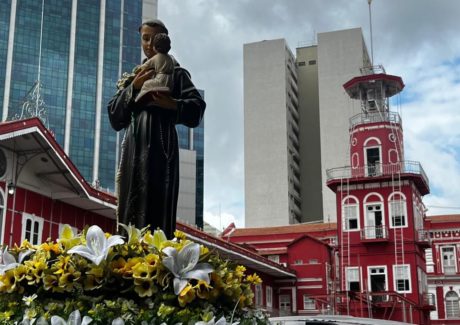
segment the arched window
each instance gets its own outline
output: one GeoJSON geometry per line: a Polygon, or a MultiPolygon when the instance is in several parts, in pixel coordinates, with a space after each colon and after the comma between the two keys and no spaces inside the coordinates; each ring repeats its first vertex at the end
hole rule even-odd
{"type": "Polygon", "coordinates": [[[384,212],[383,201],[383,197],[379,193],[373,192],[366,195],[364,199],[364,221],[365,229],[364,233],[366,239],[387,238],[387,232],[385,226],[384,212]]]}
{"type": "Polygon", "coordinates": [[[460,311],[459,298],[458,294],[454,291],[450,291],[448,292],[447,292],[445,297],[446,315],[447,318],[456,318],[460,317],[460,311]]]}
{"type": "Polygon", "coordinates": [[[360,229],[359,214],[359,203],[357,198],[353,196],[348,196],[342,200],[342,217],[343,231],[356,231],[360,229]]]}
{"type": "Polygon", "coordinates": [[[395,192],[390,195],[389,200],[390,224],[390,228],[402,228],[407,227],[407,213],[406,198],[403,193],[395,192]]]}
{"type": "Polygon", "coordinates": [[[364,155],[366,170],[366,176],[376,176],[381,175],[382,171],[382,165],[381,167],[382,162],[381,143],[380,139],[373,137],[369,137],[364,143],[364,155]]]}

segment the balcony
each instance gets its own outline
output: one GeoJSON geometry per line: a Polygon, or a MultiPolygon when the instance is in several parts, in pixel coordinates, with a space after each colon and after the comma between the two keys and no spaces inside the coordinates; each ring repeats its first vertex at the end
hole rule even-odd
{"type": "Polygon", "coordinates": [[[421,296],[421,305],[422,309],[434,311],[432,310],[436,310],[436,305],[435,298],[434,294],[430,293],[422,293],[421,296]]]}
{"type": "Polygon", "coordinates": [[[383,242],[387,242],[389,239],[389,234],[388,230],[386,226],[373,226],[371,227],[364,227],[361,231],[361,241],[367,243],[383,242]]]}
{"type": "Polygon", "coordinates": [[[330,169],[326,170],[327,179],[327,183],[330,187],[333,183],[340,184],[341,180],[346,179],[359,181],[374,180],[378,180],[379,177],[383,177],[394,176],[400,173],[402,178],[404,177],[417,176],[415,180],[416,185],[419,187],[422,195],[429,194],[429,181],[427,176],[420,163],[415,161],[402,161],[394,164],[381,164],[367,165],[354,168],[348,166],[330,169]]]}
{"type": "Polygon", "coordinates": [[[365,124],[387,122],[397,124],[401,124],[401,119],[398,113],[392,112],[385,112],[381,113],[361,113],[354,116],[350,118],[350,128],[352,129],[359,125],[365,124]]]}
{"type": "Polygon", "coordinates": [[[427,248],[431,247],[431,240],[430,236],[429,231],[425,230],[421,229],[423,230],[416,230],[416,243],[422,247],[423,248],[427,248]]]}

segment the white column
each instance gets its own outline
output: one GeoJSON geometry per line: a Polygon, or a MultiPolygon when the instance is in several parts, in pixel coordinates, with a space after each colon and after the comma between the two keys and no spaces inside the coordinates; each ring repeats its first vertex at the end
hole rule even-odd
{"type": "Polygon", "coordinates": [[[69,59],[68,68],[67,91],[66,106],[65,127],[64,146],[64,150],[67,155],[70,155],[70,143],[71,127],[72,109],[73,87],[74,74],[75,54],[76,32],[77,8],[78,4],[78,0],[73,0],[72,3],[71,21],[70,38],[69,59]]]}
{"type": "Polygon", "coordinates": [[[105,21],[105,16],[106,0],[101,0],[100,14],[99,35],[98,58],[97,82],[96,87],[96,101],[95,136],[94,149],[93,172],[93,181],[98,179],[99,159],[100,143],[101,121],[102,92],[103,80],[104,47],[105,21]]]}
{"type": "Polygon", "coordinates": [[[5,83],[3,105],[3,110],[2,121],[5,121],[8,117],[8,113],[10,93],[11,82],[12,72],[12,64],[14,43],[15,27],[17,0],[12,0],[11,4],[10,19],[9,31],[8,40],[7,57],[6,66],[5,83]]]}
{"type": "Polygon", "coordinates": [[[293,313],[296,313],[297,311],[297,289],[294,285],[291,290],[292,290],[292,309],[293,313]]]}

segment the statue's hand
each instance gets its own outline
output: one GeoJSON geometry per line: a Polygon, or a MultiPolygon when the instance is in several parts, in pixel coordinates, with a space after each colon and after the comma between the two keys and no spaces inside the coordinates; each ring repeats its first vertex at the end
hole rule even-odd
{"type": "Polygon", "coordinates": [[[176,110],[177,108],[177,101],[173,98],[168,93],[160,92],[153,92],[152,95],[153,103],[157,106],[162,108],[176,110]]]}
{"type": "Polygon", "coordinates": [[[155,71],[152,69],[144,69],[146,70],[141,70],[135,77],[132,82],[133,88],[136,90],[140,90],[142,87],[145,81],[149,79],[154,75],[155,71]]]}

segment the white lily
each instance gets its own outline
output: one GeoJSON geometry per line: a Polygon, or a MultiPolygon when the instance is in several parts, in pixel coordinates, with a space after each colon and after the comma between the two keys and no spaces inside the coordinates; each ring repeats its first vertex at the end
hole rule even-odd
{"type": "Polygon", "coordinates": [[[82,320],[80,312],[79,310],[74,310],[69,316],[69,317],[68,321],[66,321],[62,318],[58,316],[52,316],[51,319],[51,325],[86,325],[91,323],[92,319],[88,316],[84,316],[82,320]]]}
{"type": "Polygon", "coordinates": [[[186,286],[188,282],[188,279],[193,279],[205,281],[208,285],[210,282],[209,274],[214,270],[211,265],[207,263],[198,263],[200,252],[200,245],[196,243],[188,243],[178,252],[174,247],[167,247],[162,250],[168,257],[163,258],[163,264],[172,272],[175,277],[173,282],[175,295],[178,295],[186,286]]]}
{"type": "Polygon", "coordinates": [[[25,318],[20,322],[15,322],[15,324],[20,325],[49,325],[45,318],[41,317],[38,319],[34,318],[30,319],[29,318],[25,318]]]}
{"type": "Polygon", "coordinates": [[[125,323],[123,319],[119,317],[117,318],[112,321],[112,325],[125,325],[125,323]]]}
{"type": "Polygon", "coordinates": [[[69,255],[74,253],[82,256],[92,261],[95,265],[99,265],[102,261],[106,259],[110,248],[116,245],[125,243],[121,236],[117,235],[113,235],[107,239],[104,233],[100,227],[93,225],[88,230],[86,236],[86,245],[79,245],[74,247],[68,251],[69,255]]]}
{"type": "Polygon", "coordinates": [[[26,256],[30,255],[33,251],[31,250],[21,251],[19,254],[19,261],[17,262],[15,258],[12,254],[8,252],[8,247],[5,247],[3,251],[0,251],[0,275],[2,275],[7,271],[16,268],[23,260],[26,256]]]}

